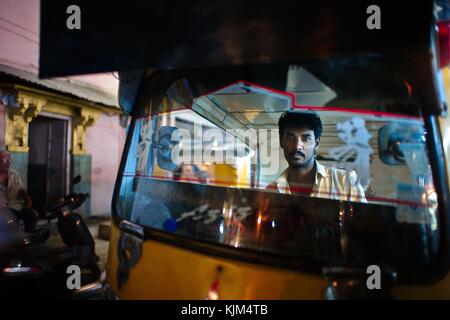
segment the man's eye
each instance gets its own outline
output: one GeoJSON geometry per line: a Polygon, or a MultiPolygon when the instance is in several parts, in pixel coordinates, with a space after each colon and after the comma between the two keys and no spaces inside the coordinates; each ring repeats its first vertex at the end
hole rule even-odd
{"type": "Polygon", "coordinates": [[[288,135],[286,136],[287,140],[291,141],[294,140],[294,137],[290,135],[288,135]]]}

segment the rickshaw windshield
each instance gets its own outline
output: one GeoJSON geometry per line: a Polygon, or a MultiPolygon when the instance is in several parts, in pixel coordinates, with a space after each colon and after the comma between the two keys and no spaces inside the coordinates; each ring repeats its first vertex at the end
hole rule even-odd
{"type": "Polygon", "coordinates": [[[378,262],[402,266],[425,266],[435,257],[438,246],[437,202],[426,145],[427,136],[413,87],[379,57],[359,56],[358,57],[303,61],[293,65],[267,65],[220,67],[168,72],[154,77],[146,83],[131,128],[129,149],[116,202],[117,213],[121,217],[142,226],[210,243],[293,258],[313,260],[325,263],[349,261],[356,263],[378,262]]]}

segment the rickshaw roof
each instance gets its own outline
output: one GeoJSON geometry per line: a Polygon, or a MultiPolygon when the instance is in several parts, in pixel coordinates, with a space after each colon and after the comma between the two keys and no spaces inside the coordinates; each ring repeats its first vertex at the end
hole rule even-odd
{"type": "Polygon", "coordinates": [[[291,61],[301,58],[319,58],[357,53],[368,53],[392,56],[412,56],[418,54],[428,53],[433,12],[433,0],[411,1],[349,1],[345,2],[322,0],[311,1],[293,0],[263,1],[223,0],[215,1],[167,1],[163,0],[114,2],[97,2],[78,1],[81,12],[81,30],[70,30],[65,26],[68,15],[66,11],[73,1],[55,1],[41,0],[40,78],[102,72],[140,70],[151,68],[166,70],[176,68],[203,66],[269,63],[291,61]],[[369,30],[366,23],[370,15],[366,9],[371,5],[378,5],[381,10],[381,30],[369,30]]]}

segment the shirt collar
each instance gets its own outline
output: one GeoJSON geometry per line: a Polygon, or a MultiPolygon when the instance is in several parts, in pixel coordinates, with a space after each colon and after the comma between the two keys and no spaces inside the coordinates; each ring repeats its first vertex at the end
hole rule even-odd
{"type": "MultiPolygon", "coordinates": [[[[288,181],[289,167],[287,169],[283,171],[281,175],[277,178],[276,183],[278,191],[284,193],[291,193],[290,190],[288,181]]],[[[324,178],[328,176],[328,173],[325,167],[326,166],[321,165],[317,160],[315,160],[315,164],[316,172],[315,181],[314,185],[317,186],[320,178],[317,176],[319,175],[324,178]]]]}
{"type": "Polygon", "coordinates": [[[315,160],[316,168],[316,183],[317,181],[317,174],[319,174],[323,177],[327,177],[328,175],[328,173],[325,167],[326,166],[321,165],[317,160],[315,160]]]}

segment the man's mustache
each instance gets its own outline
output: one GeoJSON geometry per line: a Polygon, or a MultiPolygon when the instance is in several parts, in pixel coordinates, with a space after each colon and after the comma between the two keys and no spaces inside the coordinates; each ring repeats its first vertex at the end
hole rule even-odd
{"type": "Polygon", "coordinates": [[[301,151],[294,151],[290,153],[289,154],[290,157],[299,156],[306,157],[305,153],[304,153],[301,151]]]}

